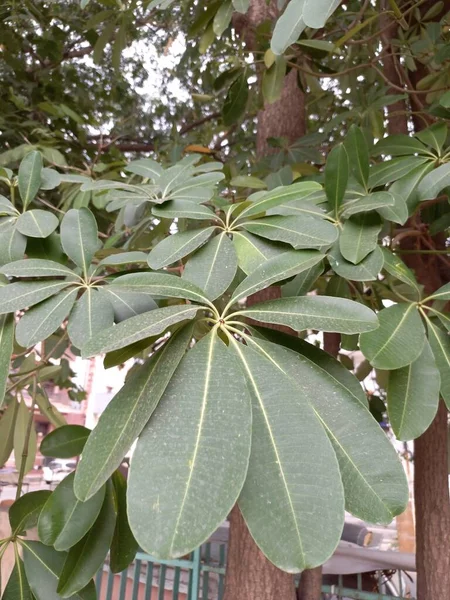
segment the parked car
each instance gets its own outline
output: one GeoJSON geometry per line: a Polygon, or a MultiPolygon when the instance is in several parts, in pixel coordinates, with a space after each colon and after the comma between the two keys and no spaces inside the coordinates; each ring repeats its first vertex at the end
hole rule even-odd
{"type": "Polygon", "coordinates": [[[60,482],[76,468],[76,462],[72,459],[68,460],[60,459],[54,459],[49,462],[43,467],[43,475],[44,479],[47,484],[56,483],[60,482]]]}

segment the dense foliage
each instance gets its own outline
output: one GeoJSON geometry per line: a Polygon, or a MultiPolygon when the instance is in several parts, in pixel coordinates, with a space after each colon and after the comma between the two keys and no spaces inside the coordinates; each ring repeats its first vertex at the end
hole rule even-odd
{"type": "MultiPolygon", "coordinates": [[[[234,10],[245,15],[250,2],[132,2],[124,4],[82,1],[83,13],[71,2],[9,3],[2,29],[12,45],[0,67],[10,84],[2,89],[0,200],[0,395],[4,410],[0,423],[0,465],[14,452],[20,477],[17,499],[10,512],[11,537],[2,541],[1,555],[10,542],[22,548],[4,598],[38,598],[95,598],[94,576],[110,551],[111,568],[119,573],[132,561],[138,546],[163,559],[186,555],[210,536],[238,502],[254,540],[274,565],[293,573],[325,563],[340,542],[345,510],[371,523],[389,523],[408,503],[408,486],[397,454],[375,418],[362,382],[374,370],[377,399],[385,400],[391,428],[399,440],[416,439],[435,418],[441,394],[450,409],[450,359],[449,318],[450,283],[428,294],[403,259],[402,243],[419,214],[424,218],[420,241],[449,233],[450,158],[447,123],[448,32],[433,10],[420,21],[413,4],[394,16],[405,25],[403,37],[392,42],[411,64],[429,69],[419,87],[428,90],[426,108],[403,103],[410,121],[419,114],[431,121],[415,135],[385,135],[387,107],[407,97],[389,92],[376,64],[382,54],[377,33],[361,44],[360,33],[379,27],[379,7],[352,2],[291,0],[272,31],[264,25],[256,32],[256,47],[250,54],[231,27],[234,10]],[[49,402],[43,382],[54,381],[79,396],[64,362],[69,351],[87,359],[102,353],[109,368],[134,357],[137,364],[92,431],[66,424],[49,402]],[[120,57],[127,44],[147,39],[149,27],[161,49],[169,35],[202,36],[199,44],[188,43],[176,71],[180,87],[196,88],[190,107],[155,101],[154,118],[146,118],[143,98],[126,81],[126,69],[132,69],[135,85],[143,75],[141,59],[120,57]],[[260,161],[253,153],[254,114],[263,101],[273,104],[280,96],[286,72],[298,68],[300,84],[311,92],[310,134],[293,144],[279,138],[271,141],[274,153],[260,161]],[[82,455],[77,470],[54,490],[19,495],[24,474],[32,468],[36,445],[32,418],[35,404],[56,427],[40,446],[43,455],[64,458],[82,455]],[[321,332],[341,333],[343,350],[362,352],[362,364],[335,359],[320,348],[321,332]],[[129,161],[114,136],[130,144],[145,143],[152,156],[129,161]],[[137,438],[129,479],[126,483],[117,468],[137,438]],[[91,132],[113,121],[106,142],[93,143],[91,132]],[[99,67],[69,59],[91,54],[99,67]],[[257,294],[274,286],[280,291],[264,301],[257,294]],[[40,541],[29,541],[24,533],[37,526],[40,541]],[[366,60],[375,69],[360,76],[366,60]],[[16,596],[18,577],[26,587],[16,596]]],[[[428,249],[446,262],[446,250],[428,249]]]]}

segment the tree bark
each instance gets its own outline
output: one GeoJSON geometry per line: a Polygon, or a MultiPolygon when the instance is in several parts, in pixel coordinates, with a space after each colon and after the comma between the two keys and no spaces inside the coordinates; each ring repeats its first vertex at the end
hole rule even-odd
{"type": "Polygon", "coordinates": [[[448,413],[442,399],[438,413],[430,428],[419,438],[415,442],[415,490],[417,546],[416,560],[418,581],[417,586],[417,600],[447,600],[450,588],[450,502],[448,482],[448,455],[447,451],[448,439],[448,413]]]}

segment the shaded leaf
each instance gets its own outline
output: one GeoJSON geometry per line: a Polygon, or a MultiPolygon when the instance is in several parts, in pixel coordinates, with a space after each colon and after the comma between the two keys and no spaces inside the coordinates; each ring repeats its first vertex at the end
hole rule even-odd
{"type": "Polygon", "coordinates": [[[217,218],[214,212],[208,207],[186,200],[171,200],[161,205],[153,207],[152,212],[157,217],[170,219],[185,218],[200,220],[216,220],[217,218]]]}
{"type": "MultiPolygon", "coordinates": [[[[14,454],[16,469],[20,473],[22,469],[22,462],[25,461],[24,474],[28,473],[33,468],[36,455],[37,445],[37,437],[35,428],[33,423],[31,426],[27,447],[26,448],[27,437],[27,433],[30,417],[30,411],[27,407],[23,398],[18,406],[17,415],[14,432],[14,454]]],[[[31,411],[34,407],[34,404],[32,404],[31,411]]]]}
{"type": "Polygon", "coordinates": [[[2,600],[34,600],[26,575],[23,563],[18,554],[16,546],[15,547],[15,564],[3,593],[2,600]]]}
{"type": "Polygon", "coordinates": [[[72,458],[80,455],[88,438],[91,431],[85,427],[80,425],[64,425],[47,434],[41,442],[40,449],[41,454],[48,457],[63,458],[72,458]]]}
{"type": "MultiPolygon", "coordinates": [[[[66,553],[58,552],[53,549],[37,541],[21,540],[23,551],[25,570],[29,584],[36,600],[60,600],[61,596],[57,592],[58,580],[66,557],[66,553]]],[[[85,588],[79,591],[76,600],[96,600],[97,596],[95,586],[92,580],[85,588]]]]}
{"type": "Polygon", "coordinates": [[[450,405],[450,340],[449,335],[440,329],[432,320],[427,318],[427,323],[429,340],[436,364],[441,376],[440,392],[446,403],[448,408],[450,405]]]}
{"type": "Polygon", "coordinates": [[[24,314],[18,323],[16,329],[16,340],[22,347],[27,348],[33,346],[39,342],[45,340],[56,331],[67,317],[71,310],[75,302],[77,290],[75,287],[65,290],[33,307],[24,314]]]}
{"type": "Polygon", "coordinates": [[[83,453],[83,458],[78,467],[75,480],[75,488],[77,496],[84,501],[92,496],[106,481],[119,466],[124,457],[150,418],[192,339],[193,329],[190,324],[171,337],[167,343],[128,378],[121,390],[115,395],[102,414],[96,427],[89,438],[83,453]]]}
{"type": "Polygon", "coordinates": [[[321,191],[321,186],[315,182],[300,182],[285,186],[281,186],[267,192],[259,192],[251,196],[252,203],[245,207],[239,214],[239,220],[265,212],[277,206],[288,204],[293,201],[303,200],[309,197],[316,192],[321,191]]]}
{"type": "Polygon", "coordinates": [[[233,242],[238,258],[238,262],[239,266],[246,274],[250,274],[265,261],[275,256],[282,254],[287,251],[289,247],[270,242],[253,235],[247,232],[241,232],[237,231],[233,233],[233,242]]]}
{"type": "Polygon", "coordinates": [[[216,228],[214,227],[208,227],[208,228],[192,230],[187,231],[170,235],[155,246],[151,251],[148,257],[148,263],[151,268],[156,270],[172,264],[194,251],[205,243],[209,239],[216,228]]]}
{"type": "Polygon", "coordinates": [[[242,117],[245,112],[248,100],[249,90],[246,73],[244,70],[231,85],[226,96],[222,110],[222,116],[225,127],[232,125],[242,117]]]}
{"type": "Polygon", "coordinates": [[[5,395],[10,368],[11,359],[13,351],[14,335],[14,319],[13,315],[0,315],[0,394],[0,407],[2,407],[5,397],[5,395]]]}
{"type": "Polygon", "coordinates": [[[120,471],[115,471],[112,477],[117,508],[117,516],[114,533],[110,550],[110,568],[113,573],[119,573],[125,570],[133,561],[138,550],[138,544],[134,537],[129,525],[127,511],[127,483],[124,477],[120,471]]]}
{"type": "Polygon", "coordinates": [[[135,342],[163,332],[172,325],[185,320],[193,319],[198,311],[201,307],[185,305],[179,306],[171,306],[159,309],[133,317],[122,322],[95,336],[82,347],[82,355],[87,358],[99,354],[122,348],[135,342]]]}
{"type": "Polygon", "coordinates": [[[14,398],[7,406],[0,419],[0,466],[3,467],[13,451],[15,426],[19,406],[19,402],[14,398]]]}
{"type": "Polygon", "coordinates": [[[328,155],[325,168],[325,189],[330,209],[337,218],[339,209],[344,197],[348,181],[349,171],[348,156],[344,144],[338,144],[328,155]]]}
{"type": "Polygon", "coordinates": [[[339,240],[340,252],[344,258],[354,264],[358,264],[377,247],[378,240],[378,236],[382,228],[382,221],[379,215],[375,213],[368,213],[353,217],[345,221],[339,240]]]}
{"type": "Polygon", "coordinates": [[[32,151],[27,153],[20,163],[18,175],[18,186],[24,209],[33,201],[41,185],[41,175],[43,166],[43,162],[41,153],[37,151],[32,151]]]}
{"type": "Polygon", "coordinates": [[[38,530],[39,538],[44,544],[53,546],[59,551],[68,549],[77,544],[92,527],[98,516],[105,497],[105,487],[101,488],[92,498],[85,502],[81,502],[74,494],[74,481],[75,473],[70,473],[56,488],[42,509],[38,523],[38,530]]]}
{"type": "Polygon", "coordinates": [[[39,490],[25,494],[15,501],[9,509],[8,514],[11,529],[14,534],[18,534],[29,529],[36,527],[42,509],[52,492],[49,490],[39,490]]]}
{"type": "Polygon", "coordinates": [[[415,361],[401,369],[390,371],[388,383],[387,398],[389,421],[397,439],[406,441],[415,439],[427,430],[438,410],[441,378],[432,352],[428,341],[426,341],[421,354],[415,361]]]}
{"type": "Polygon", "coordinates": [[[369,177],[369,151],[366,139],[360,128],[355,125],[352,125],[346,137],[344,145],[348,155],[350,170],[360,185],[366,190],[369,177]]]}
{"type": "Polygon", "coordinates": [[[306,295],[311,289],[313,285],[322,274],[324,271],[324,265],[322,260],[318,263],[310,267],[306,270],[299,274],[291,281],[282,286],[282,296],[285,297],[306,295]]]}
{"type": "Polygon", "coordinates": [[[370,211],[387,208],[394,207],[395,201],[393,194],[386,192],[375,192],[368,195],[346,202],[342,208],[342,216],[345,218],[361,213],[365,213],[370,211]]]}
{"type": "Polygon", "coordinates": [[[425,330],[415,304],[402,303],[385,308],[378,313],[380,327],[374,331],[363,333],[360,338],[360,349],[373,366],[379,369],[392,370],[404,367],[416,360],[422,352],[425,341],[425,330]]]}
{"type": "Polygon", "coordinates": [[[371,281],[376,280],[378,275],[383,267],[383,255],[379,246],[364,259],[356,265],[344,259],[339,250],[338,244],[335,244],[328,254],[328,259],[333,270],[336,274],[348,280],[355,281],[371,281]]]}
{"type": "Polygon", "coordinates": [[[338,231],[336,227],[331,223],[318,218],[306,216],[299,217],[293,216],[270,216],[262,219],[256,219],[243,224],[243,227],[248,231],[274,241],[287,243],[297,249],[304,248],[322,248],[330,245],[337,239],[338,231]]]}
{"type": "Polygon", "coordinates": [[[272,284],[302,272],[322,261],[324,255],[317,251],[298,250],[298,251],[292,250],[275,257],[263,263],[237,287],[232,296],[230,302],[236,302],[241,299],[268,287],[272,284]]]}
{"type": "Polygon", "coordinates": [[[111,481],[108,482],[102,507],[94,524],[90,530],[69,552],[63,566],[60,576],[57,591],[64,598],[69,598],[84,588],[95,575],[102,566],[108,553],[114,533],[116,518],[116,513],[111,481]]]}

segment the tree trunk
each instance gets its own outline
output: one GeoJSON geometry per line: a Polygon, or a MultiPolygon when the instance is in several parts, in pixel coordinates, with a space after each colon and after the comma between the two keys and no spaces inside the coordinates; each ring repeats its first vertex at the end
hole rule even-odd
{"type": "Polygon", "coordinates": [[[418,582],[417,593],[417,600],[448,600],[450,587],[450,502],[448,482],[448,459],[447,454],[448,436],[447,409],[441,399],[439,411],[431,426],[415,443],[415,490],[417,545],[416,561],[418,582]]]}

